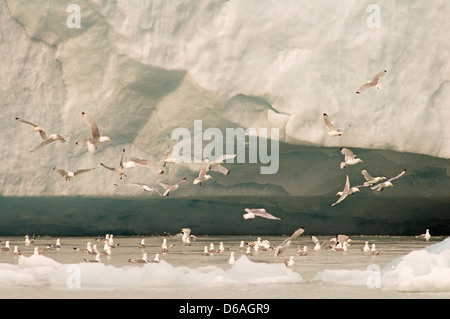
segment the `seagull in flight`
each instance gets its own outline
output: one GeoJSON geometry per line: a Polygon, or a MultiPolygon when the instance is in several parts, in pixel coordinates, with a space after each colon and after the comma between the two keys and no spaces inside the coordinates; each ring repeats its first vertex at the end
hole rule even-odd
{"type": "Polygon", "coordinates": [[[245,208],[246,214],[243,215],[244,220],[245,219],[253,219],[257,216],[269,219],[276,220],[282,220],[282,218],[277,217],[269,213],[263,208],[257,208],[249,209],[251,208],[245,208]]]}
{"type": "Polygon", "coordinates": [[[387,181],[377,184],[376,185],[371,187],[371,190],[377,191],[381,191],[385,188],[391,186],[389,187],[393,187],[392,181],[397,179],[404,175],[406,173],[406,169],[403,170],[403,171],[396,176],[387,180],[387,181]]]}
{"type": "Polygon", "coordinates": [[[387,178],[383,176],[379,177],[374,177],[370,174],[368,172],[366,169],[363,169],[361,172],[361,173],[364,177],[366,180],[363,185],[366,186],[371,186],[378,182],[386,179],[387,178]]]}
{"type": "Polygon", "coordinates": [[[169,193],[178,189],[180,185],[186,181],[186,178],[183,178],[177,183],[173,185],[169,185],[161,183],[160,182],[160,186],[164,188],[165,190],[165,191],[162,196],[165,197],[169,196],[169,193]]]}
{"type": "Polygon", "coordinates": [[[284,249],[288,248],[292,240],[296,238],[301,235],[305,231],[305,227],[303,226],[298,229],[288,238],[280,244],[275,248],[274,257],[276,257],[280,255],[283,251],[284,249]]]}
{"type": "Polygon", "coordinates": [[[58,169],[54,168],[54,172],[59,174],[60,175],[65,178],[66,181],[70,181],[70,179],[80,174],[88,172],[94,170],[95,168],[86,169],[82,169],[74,171],[66,171],[62,169],[58,169]]]}
{"type": "Polygon", "coordinates": [[[134,168],[135,166],[139,166],[149,168],[154,172],[158,174],[162,174],[166,173],[159,167],[159,165],[150,160],[145,159],[138,157],[133,157],[128,160],[129,161],[123,162],[123,166],[126,168],[134,168]]]}
{"type": "MultiPolygon", "coordinates": [[[[102,143],[111,141],[111,139],[107,136],[101,136],[99,132],[99,129],[96,123],[89,115],[82,111],[82,115],[86,123],[89,127],[91,132],[91,138],[81,141],[82,142],[86,142],[89,152],[93,153],[97,149],[97,145],[102,144],[102,143]]],[[[81,142],[77,141],[76,140],[75,144],[79,144],[81,142]]]]}
{"type": "Polygon", "coordinates": [[[199,175],[193,182],[193,184],[197,184],[202,187],[202,183],[210,179],[214,179],[212,178],[214,177],[206,173],[209,171],[214,171],[222,173],[224,175],[228,175],[230,171],[222,165],[223,161],[227,160],[228,159],[234,158],[238,155],[236,154],[228,155],[226,154],[219,156],[216,158],[211,162],[210,163],[209,159],[205,159],[202,163],[199,175]]]}
{"type": "Polygon", "coordinates": [[[143,189],[145,191],[150,192],[154,192],[161,196],[163,196],[157,189],[147,184],[141,183],[127,183],[129,184],[124,184],[118,185],[120,184],[114,184],[114,186],[126,186],[139,187],[143,189]]]}
{"type": "Polygon", "coordinates": [[[358,188],[362,186],[350,187],[349,177],[346,174],[346,180],[344,188],[342,191],[337,193],[336,195],[340,195],[339,199],[334,203],[332,204],[330,204],[330,206],[334,206],[339,203],[343,201],[348,196],[360,191],[358,188]]]}
{"type": "Polygon", "coordinates": [[[341,170],[349,165],[354,165],[360,162],[364,162],[359,158],[356,158],[356,155],[350,150],[346,148],[341,148],[340,150],[341,152],[344,156],[344,162],[341,162],[340,165],[341,170]]]}
{"type": "Polygon", "coordinates": [[[109,170],[114,171],[118,173],[120,177],[121,180],[122,178],[122,176],[127,177],[127,176],[124,172],[123,167],[124,169],[123,162],[125,151],[125,149],[123,149],[122,152],[119,164],[119,167],[110,167],[102,163],[100,163],[102,166],[109,170]]]}
{"type": "Polygon", "coordinates": [[[329,119],[328,115],[325,113],[323,113],[323,117],[325,122],[328,127],[328,131],[327,133],[328,135],[333,137],[336,136],[340,136],[343,134],[343,130],[342,129],[338,129],[333,125],[329,119]]]}
{"type": "Polygon", "coordinates": [[[43,141],[37,146],[29,152],[34,152],[42,147],[51,143],[58,140],[65,144],[66,140],[64,136],[60,134],[52,134],[48,136],[47,135],[43,128],[42,128],[36,124],[33,123],[22,119],[18,117],[15,119],[23,123],[33,126],[33,131],[39,132],[40,135],[43,141]]]}
{"type": "Polygon", "coordinates": [[[359,88],[356,92],[356,94],[359,94],[369,88],[374,86],[378,89],[380,88],[379,85],[380,80],[387,72],[387,70],[383,70],[375,75],[374,78],[370,81],[368,81],[359,88]]]}

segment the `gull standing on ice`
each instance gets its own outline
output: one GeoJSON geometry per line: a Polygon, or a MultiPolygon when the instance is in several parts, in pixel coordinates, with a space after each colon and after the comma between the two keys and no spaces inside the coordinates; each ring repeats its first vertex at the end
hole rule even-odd
{"type": "Polygon", "coordinates": [[[365,241],[364,247],[363,247],[360,249],[364,252],[369,252],[370,250],[369,244],[368,241],[365,241]]]}
{"type": "Polygon", "coordinates": [[[253,219],[257,216],[259,216],[267,219],[278,220],[282,220],[282,218],[277,217],[269,213],[263,208],[255,208],[249,209],[251,208],[247,208],[245,209],[246,213],[243,216],[244,219],[253,219]]]}
{"type": "Polygon", "coordinates": [[[364,177],[366,180],[363,185],[366,186],[371,186],[380,181],[382,181],[386,179],[386,177],[374,177],[370,174],[368,173],[366,169],[363,169],[361,172],[361,173],[364,177]]]}
{"type": "Polygon", "coordinates": [[[387,181],[377,184],[369,189],[376,191],[381,191],[385,188],[391,186],[389,187],[393,187],[392,181],[399,178],[405,174],[406,173],[406,169],[403,170],[403,171],[396,176],[387,180],[387,181]]]}
{"type": "Polygon", "coordinates": [[[328,130],[327,135],[334,137],[335,136],[340,136],[343,134],[343,130],[342,129],[338,129],[333,125],[329,119],[327,114],[325,113],[323,113],[323,117],[325,122],[328,127],[328,130]]]}
{"type": "Polygon", "coordinates": [[[369,252],[370,255],[379,255],[379,251],[377,250],[376,249],[375,243],[373,243],[371,248],[369,252]]]}
{"type": "Polygon", "coordinates": [[[99,253],[97,253],[95,259],[89,259],[91,260],[85,259],[83,259],[84,262],[91,263],[101,263],[100,255],[101,256],[99,253]]]}
{"type": "Polygon", "coordinates": [[[94,170],[95,168],[86,169],[82,169],[75,171],[66,171],[62,169],[58,169],[54,168],[54,172],[59,174],[60,175],[65,178],[66,182],[69,181],[70,181],[70,179],[80,174],[88,172],[94,170]]]}
{"type": "Polygon", "coordinates": [[[356,155],[350,150],[346,148],[341,148],[340,150],[341,152],[344,156],[344,162],[341,162],[340,164],[340,168],[342,169],[349,165],[354,165],[360,162],[364,162],[359,158],[356,158],[356,155]]]}
{"type": "Polygon", "coordinates": [[[114,184],[114,186],[128,186],[139,187],[143,189],[145,191],[150,192],[154,192],[161,196],[163,195],[155,188],[147,184],[143,183],[126,183],[128,184],[124,184],[118,185],[120,184],[114,184]]]}
{"type": "Polygon", "coordinates": [[[341,202],[348,196],[360,191],[358,187],[350,187],[350,184],[348,175],[346,175],[346,180],[344,188],[342,191],[337,193],[336,195],[340,195],[339,199],[334,203],[332,204],[329,205],[332,206],[333,206],[341,202]]]}
{"type": "Polygon", "coordinates": [[[369,87],[376,86],[377,89],[380,89],[379,84],[381,77],[383,77],[387,72],[387,70],[383,70],[375,75],[373,79],[370,81],[368,81],[360,87],[356,93],[359,94],[369,88],[369,87]]]}
{"type": "Polygon", "coordinates": [[[292,257],[291,255],[289,259],[286,258],[284,261],[284,264],[289,267],[292,267],[295,263],[293,255],[292,257]]]}
{"type": "Polygon", "coordinates": [[[186,178],[183,178],[177,183],[173,185],[168,185],[163,183],[159,183],[161,187],[162,187],[166,190],[165,191],[162,196],[165,197],[169,196],[169,193],[178,189],[180,185],[186,181],[186,178]]]}
{"type": "Polygon", "coordinates": [[[128,259],[128,262],[133,263],[149,263],[148,256],[148,254],[147,253],[143,253],[143,255],[141,259],[128,259]]]}
{"type": "Polygon", "coordinates": [[[429,229],[426,229],[426,232],[423,234],[416,236],[416,238],[425,238],[427,242],[428,241],[429,241],[431,237],[430,232],[429,234],[429,229]]]}
{"type": "MultiPolygon", "coordinates": [[[[90,116],[84,112],[82,112],[82,115],[85,121],[90,128],[91,134],[91,138],[81,141],[82,142],[86,142],[89,152],[93,153],[97,149],[97,145],[107,142],[111,141],[111,139],[107,136],[102,136],[100,135],[98,126],[90,116]]],[[[78,140],[77,142],[76,140],[75,144],[79,144],[78,140]]]]}
{"type": "Polygon", "coordinates": [[[292,240],[296,238],[302,234],[305,230],[305,227],[303,226],[295,231],[292,235],[276,247],[275,250],[274,255],[275,257],[279,255],[283,252],[284,249],[288,248],[292,240]]]}
{"type": "Polygon", "coordinates": [[[314,236],[311,236],[312,241],[316,244],[315,245],[313,249],[315,250],[313,251],[317,251],[321,250],[321,246],[320,242],[317,237],[313,235],[314,236]]]}
{"type": "Polygon", "coordinates": [[[102,166],[109,170],[114,171],[118,173],[120,177],[121,180],[122,178],[122,176],[128,177],[127,176],[124,172],[123,167],[124,169],[123,162],[125,151],[125,149],[123,149],[122,152],[119,164],[119,167],[110,167],[102,163],[100,163],[102,166]]]}
{"type": "Polygon", "coordinates": [[[228,263],[230,264],[234,264],[235,262],[235,253],[236,252],[232,251],[230,253],[230,258],[228,259],[228,263]]]}

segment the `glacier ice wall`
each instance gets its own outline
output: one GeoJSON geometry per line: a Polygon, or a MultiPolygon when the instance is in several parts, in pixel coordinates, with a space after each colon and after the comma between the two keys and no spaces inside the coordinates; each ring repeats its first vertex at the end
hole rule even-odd
{"type": "MultiPolygon", "coordinates": [[[[0,1],[0,78],[2,112],[0,115],[4,146],[0,155],[2,166],[0,192],[3,196],[0,214],[18,210],[24,213],[2,225],[5,231],[17,227],[16,221],[58,227],[70,216],[72,222],[67,226],[78,230],[95,227],[87,219],[94,205],[97,218],[107,220],[106,225],[100,224],[95,231],[122,228],[144,233],[145,227],[156,227],[140,215],[146,206],[155,213],[177,211],[179,224],[167,223],[166,230],[183,224],[201,225],[205,232],[224,231],[221,224],[215,221],[219,215],[224,224],[235,223],[244,205],[263,205],[281,214],[286,219],[309,223],[313,230],[386,233],[423,231],[424,224],[441,232],[449,231],[448,205],[450,201],[450,113],[447,103],[450,97],[448,39],[441,31],[449,28],[449,4],[437,0],[432,6],[414,0],[409,3],[379,2],[381,28],[367,27],[369,0],[317,4],[309,1],[284,1],[283,3],[258,1],[79,1],[81,28],[69,28],[65,23],[71,12],[65,11],[72,1],[0,1]],[[230,176],[220,176],[201,189],[188,182],[166,199],[150,197],[133,188],[117,188],[118,177],[98,164],[117,165],[123,148],[127,157],[137,156],[159,160],[171,143],[171,131],[181,126],[192,131],[194,120],[202,120],[204,128],[278,128],[280,130],[280,167],[276,175],[260,175],[260,164],[229,163],[230,176]],[[354,186],[362,181],[361,165],[339,170],[340,146],[350,147],[364,160],[364,167],[374,174],[392,176],[407,167],[407,175],[396,183],[395,187],[377,195],[365,189],[332,210],[328,205],[336,200],[336,192],[342,189],[347,172],[354,186]],[[111,137],[112,142],[100,146],[94,155],[74,143],[90,134],[80,112],[89,113],[99,123],[101,133],[111,137]],[[14,120],[16,116],[41,124],[49,133],[69,134],[68,143],[61,144],[58,141],[34,153],[27,152],[41,141],[27,126],[14,120]],[[354,94],[361,84],[386,67],[381,89],[354,94]],[[325,112],[341,127],[349,125],[342,137],[329,138],[321,115],[325,112]],[[52,168],[77,169],[95,166],[95,171],[66,182],[52,168]],[[132,210],[128,199],[137,196],[140,198],[132,210]],[[195,218],[199,210],[207,210],[202,218],[195,218]],[[100,218],[99,211],[115,211],[100,218]],[[55,200],[52,205],[42,201],[47,197],[55,200]],[[71,208],[60,198],[70,198],[71,208]]],[[[171,183],[187,176],[191,181],[198,173],[199,165],[170,165],[165,175],[156,175],[139,167],[128,172],[127,182],[171,183]]],[[[264,232],[290,232],[289,226],[254,221],[264,232]]]]}

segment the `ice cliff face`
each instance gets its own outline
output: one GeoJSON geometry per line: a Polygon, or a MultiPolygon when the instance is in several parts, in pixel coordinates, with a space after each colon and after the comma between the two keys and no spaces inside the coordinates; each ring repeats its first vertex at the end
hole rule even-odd
{"type": "MultiPolygon", "coordinates": [[[[342,189],[347,172],[354,186],[362,181],[361,166],[340,170],[340,146],[352,148],[358,156],[364,157],[366,169],[376,174],[392,176],[407,167],[408,173],[385,198],[437,199],[439,210],[449,201],[450,113],[450,66],[448,56],[448,40],[443,30],[450,29],[449,8],[445,1],[434,2],[432,6],[419,1],[379,3],[376,11],[367,11],[371,2],[357,1],[318,4],[308,1],[261,2],[257,1],[76,1],[80,9],[80,28],[68,26],[67,20],[76,11],[67,10],[75,1],[5,1],[0,1],[0,57],[1,123],[4,147],[0,155],[2,184],[1,193],[5,196],[38,196],[83,195],[104,197],[136,194],[138,190],[113,187],[119,177],[99,166],[100,162],[113,166],[118,166],[121,149],[126,148],[126,157],[137,156],[159,160],[171,143],[172,130],[181,127],[193,132],[194,120],[202,120],[204,130],[213,127],[225,132],[227,128],[278,128],[280,140],[279,170],[273,175],[260,175],[260,164],[227,164],[232,171],[229,176],[220,176],[206,188],[194,187],[190,181],[198,175],[199,165],[172,165],[163,176],[138,168],[129,171],[127,181],[153,184],[177,182],[182,176],[191,179],[174,195],[183,198],[226,197],[240,196],[290,199],[279,203],[285,211],[321,211],[337,198],[333,194],[342,189]],[[80,113],[87,112],[97,121],[101,133],[113,139],[91,155],[86,147],[73,143],[90,135],[80,113]],[[15,116],[40,124],[49,132],[70,135],[67,144],[56,142],[34,153],[27,152],[41,142],[30,126],[14,121],[15,116]],[[78,177],[69,183],[53,172],[54,167],[68,169],[95,167],[95,171],[78,177]],[[354,92],[383,68],[388,70],[380,90],[371,89],[358,95],[354,92]],[[342,137],[328,137],[322,115],[325,111],[339,127],[349,126],[342,137]],[[294,198],[324,196],[320,201],[326,206],[307,204],[296,206],[294,198]],[[371,19],[379,20],[381,28],[371,27],[371,19]]],[[[415,212],[426,206],[422,200],[410,208],[415,212]]],[[[370,193],[359,197],[379,198],[370,193]]]]}

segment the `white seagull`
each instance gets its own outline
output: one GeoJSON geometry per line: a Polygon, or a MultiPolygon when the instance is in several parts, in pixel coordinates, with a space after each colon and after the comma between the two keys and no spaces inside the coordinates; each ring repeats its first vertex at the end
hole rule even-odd
{"type": "MultiPolygon", "coordinates": [[[[82,115],[85,121],[90,128],[91,134],[91,138],[81,141],[82,142],[86,142],[89,152],[93,153],[97,149],[97,145],[107,142],[111,141],[111,139],[107,136],[102,136],[100,135],[98,126],[90,116],[84,112],[82,112],[82,115]]],[[[78,140],[77,142],[76,140],[75,144],[79,144],[78,140]]]]}
{"type": "Polygon", "coordinates": [[[364,247],[361,248],[361,251],[365,252],[369,252],[370,250],[369,244],[368,241],[365,241],[364,247]]]}
{"type": "Polygon", "coordinates": [[[15,119],[23,123],[28,124],[32,126],[33,126],[33,131],[38,132],[39,132],[40,136],[41,136],[42,140],[46,140],[47,138],[47,136],[44,130],[39,126],[38,125],[28,121],[24,120],[20,118],[16,117],[15,119]]]}
{"type": "Polygon", "coordinates": [[[234,264],[235,262],[235,252],[233,251],[230,252],[230,258],[229,256],[228,263],[230,264],[234,264]]]}
{"type": "Polygon", "coordinates": [[[354,165],[360,162],[364,162],[359,158],[356,158],[356,155],[350,150],[346,148],[341,148],[340,150],[341,152],[344,156],[344,162],[341,162],[340,164],[340,168],[342,169],[349,165],[354,165]]]}
{"type": "Polygon", "coordinates": [[[369,189],[376,191],[381,191],[385,188],[391,186],[389,187],[393,187],[392,181],[399,178],[405,174],[406,173],[406,169],[403,170],[403,171],[396,176],[387,180],[387,181],[377,184],[369,189]]]}
{"type": "Polygon", "coordinates": [[[122,152],[119,164],[119,167],[110,167],[102,163],[100,163],[102,166],[109,170],[114,171],[118,173],[120,177],[121,180],[123,175],[124,176],[127,177],[123,169],[124,168],[123,163],[124,156],[125,152],[125,149],[123,149],[122,152]]]}
{"type": "Polygon", "coordinates": [[[282,218],[277,217],[269,213],[263,208],[255,208],[249,209],[251,208],[245,208],[246,214],[243,215],[243,218],[246,219],[253,219],[257,216],[258,216],[269,219],[276,220],[282,220],[282,218]]]}
{"type": "Polygon", "coordinates": [[[145,191],[150,192],[154,192],[161,196],[163,195],[155,188],[147,184],[143,183],[126,183],[128,184],[124,184],[118,185],[120,184],[114,184],[114,186],[126,186],[139,187],[143,189],[145,191]]]}
{"type": "Polygon", "coordinates": [[[381,77],[383,77],[387,72],[387,70],[383,70],[375,75],[373,79],[370,81],[368,81],[359,88],[356,92],[358,94],[359,94],[369,88],[369,87],[376,86],[377,89],[380,89],[379,84],[381,77]]]}
{"type": "Polygon", "coordinates": [[[70,179],[80,174],[88,172],[93,170],[96,168],[82,169],[74,171],[66,171],[62,169],[53,168],[54,172],[59,174],[60,175],[65,178],[66,181],[70,181],[70,179]]]}
{"type": "Polygon", "coordinates": [[[293,265],[295,264],[294,257],[292,256],[289,257],[291,258],[287,258],[284,260],[284,264],[289,267],[295,266],[293,265]]]}
{"type": "Polygon", "coordinates": [[[288,248],[292,240],[296,238],[302,234],[305,230],[305,227],[300,227],[302,228],[297,229],[292,235],[276,247],[275,250],[274,255],[275,257],[281,254],[285,248],[288,248]]]}
{"type": "Polygon", "coordinates": [[[150,160],[145,159],[138,157],[133,157],[128,160],[129,161],[123,162],[123,166],[126,168],[134,168],[135,166],[139,166],[149,168],[155,173],[159,174],[163,174],[165,173],[158,164],[157,164],[150,160]]]}
{"type": "Polygon", "coordinates": [[[133,263],[149,263],[148,256],[148,254],[147,253],[143,253],[143,255],[141,259],[128,259],[128,262],[133,263]]]}
{"type": "Polygon", "coordinates": [[[200,173],[199,171],[199,176],[194,180],[193,184],[198,184],[202,187],[202,183],[208,180],[214,178],[210,175],[206,173],[209,171],[214,171],[222,173],[224,175],[228,175],[230,171],[222,165],[221,165],[224,161],[228,159],[234,158],[238,155],[236,154],[226,154],[219,156],[216,158],[211,162],[210,163],[209,159],[205,159],[202,163],[200,173]]]}
{"type": "Polygon", "coordinates": [[[174,164],[179,162],[179,159],[174,157],[172,154],[173,147],[171,146],[169,146],[168,150],[165,154],[161,163],[164,168],[167,164],[174,164]]]}
{"type": "Polygon", "coordinates": [[[314,249],[313,247],[314,251],[318,251],[321,250],[321,245],[319,240],[316,236],[312,235],[311,238],[312,240],[315,244],[314,249]]]}
{"type": "Polygon", "coordinates": [[[425,238],[427,242],[428,241],[429,241],[431,237],[430,232],[429,234],[429,229],[426,229],[426,232],[423,234],[416,236],[416,238],[425,238]]]}
{"type": "Polygon", "coordinates": [[[333,206],[343,201],[348,196],[360,191],[358,188],[362,186],[356,187],[350,187],[350,184],[348,175],[346,175],[346,181],[344,187],[344,189],[340,192],[339,192],[335,195],[340,195],[339,199],[334,203],[332,204],[329,205],[332,206],[333,206]]]}
{"type": "Polygon", "coordinates": [[[55,141],[61,141],[61,143],[65,143],[66,141],[65,136],[64,136],[60,134],[52,134],[48,136],[47,136],[45,132],[42,128],[35,124],[31,122],[24,120],[20,118],[16,117],[16,120],[33,126],[33,131],[39,132],[41,137],[43,140],[40,144],[31,150],[29,152],[33,152],[43,147],[44,146],[49,144],[55,141]]]}
{"type": "Polygon", "coordinates": [[[368,173],[366,169],[363,169],[361,172],[361,173],[364,177],[366,180],[363,185],[366,186],[371,186],[380,181],[382,181],[386,179],[387,178],[383,176],[381,177],[374,177],[370,174],[368,173]]]}
{"type": "Polygon", "coordinates": [[[165,191],[162,196],[165,197],[169,196],[169,193],[178,189],[180,185],[186,181],[186,178],[183,178],[177,183],[173,185],[168,185],[163,183],[159,183],[161,184],[159,185],[165,189],[165,191]]]}
{"type": "Polygon", "coordinates": [[[328,130],[327,135],[334,137],[335,136],[340,136],[343,134],[343,130],[342,129],[338,129],[333,125],[329,119],[327,114],[325,113],[323,113],[323,117],[325,122],[328,127],[328,130]]]}

